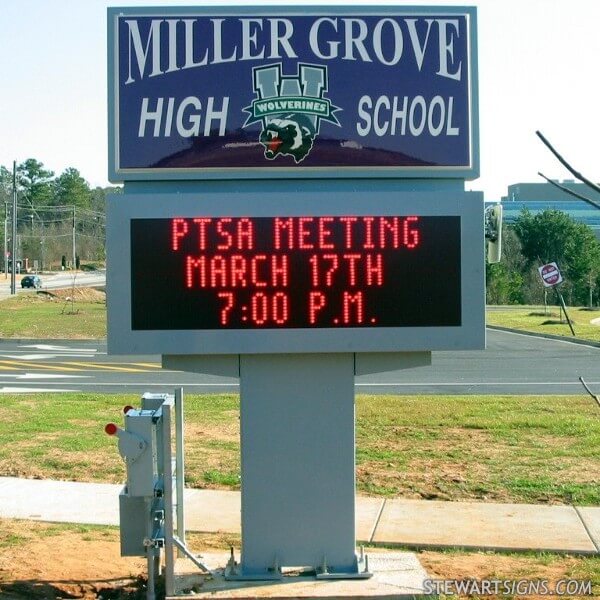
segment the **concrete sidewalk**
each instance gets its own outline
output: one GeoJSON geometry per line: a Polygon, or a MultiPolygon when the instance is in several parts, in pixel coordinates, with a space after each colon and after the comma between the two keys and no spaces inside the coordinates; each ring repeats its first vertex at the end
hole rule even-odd
{"type": "MultiPolygon", "coordinates": [[[[419,548],[458,548],[501,550],[530,550],[585,554],[600,554],[600,507],[583,507],[431,501],[356,497],[356,534],[358,542],[419,548]]],[[[20,479],[0,477],[0,518],[11,518],[58,522],[110,525],[119,525],[118,503],[119,485],[20,479]]],[[[187,489],[185,495],[186,530],[196,532],[240,533],[240,492],[187,489]]]]}

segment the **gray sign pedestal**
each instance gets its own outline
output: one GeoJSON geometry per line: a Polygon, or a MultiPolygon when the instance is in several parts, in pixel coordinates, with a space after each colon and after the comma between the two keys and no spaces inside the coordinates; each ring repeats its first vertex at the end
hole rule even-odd
{"type": "Polygon", "coordinates": [[[242,538],[241,575],[277,574],[278,566],[311,567],[321,571],[325,565],[331,573],[356,573],[355,536],[354,356],[347,354],[242,355],[240,359],[242,504],[242,538]]]}
{"type": "Polygon", "coordinates": [[[355,509],[355,375],[414,368],[431,364],[431,352],[406,353],[312,353],[233,355],[162,355],[163,368],[240,378],[241,409],[242,544],[240,564],[231,561],[226,570],[226,579],[252,580],[280,579],[282,567],[302,567],[316,571],[318,578],[363,578],[371,576],[364,558],[356,556],[355,509]]]}

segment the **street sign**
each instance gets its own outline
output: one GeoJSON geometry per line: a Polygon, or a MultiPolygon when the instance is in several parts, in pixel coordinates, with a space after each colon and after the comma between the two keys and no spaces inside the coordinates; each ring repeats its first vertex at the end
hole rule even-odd
{"type": "Polygon", "coordinates": [[[552,287],[561,283],[563,280],[562,276],[556,262],[552,262],[541,266],[538,268],[544,287],[552,287]]]}
{"type": "Polygon", "coordinates": [[[119,195],[109,201],[108,244],[110,268],[108,273],[109,311],[109,351],[119,353],[206,354],[217,353],[409,351],[482,347],[483,343],[483,247],[480,223],[482,209],[480,193],[414,193],[401,200],[393,191],[378,191],[376,204],[368,191],[313,193],[310,189],[295,192],[295,203],[283,203],[277,193],[228,193],[131,195],[125,204],[119,195]]]}
{"type": "Polygon", "coordinates": [[[477,178],[479,169],[475,39],[476,9],[460,7],[287,7],[196,7],[108,8],[109,56],[109,177],[111,181],[154,179],[207,179],[297,177],[400,177],[477,178]]]}

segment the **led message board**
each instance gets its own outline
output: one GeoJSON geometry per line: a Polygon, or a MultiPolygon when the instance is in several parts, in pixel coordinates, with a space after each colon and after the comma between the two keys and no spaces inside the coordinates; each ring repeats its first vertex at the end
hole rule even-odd
{"type": "Polygon", "coordinates": [[[382,327],[425,326],[461,326],[460,261],[460,218],[440,216],[385,216],[363,215],[272,217],[199,217],[163,219],[135,219],[131,220],[132,326],[133,330],[382,327]]]}
{"type": "Polygon", "coordinates": [[[196,7],[108,8],[109,90],[109,178],[113,181],[149,179],[180,179],[300,177],[459,177],[472,179],[478,177],[477,72],[475,45],[476,9],[457,7],[287,7],[196,7]]]}
{"type": "Polygon", "coordinates": [[[276,194],[262,192],[254,197],[254,216],[247,216],[247,200],[234,193],[204,194],[132,195],[126,204],[117,196],[109,202],[109,349],[113,352],[153,352],[171,354],[422,350],[481,347],[483,332],[483,245],[481,231],[482,198],[478,193],[411,194],[399,201],[397,193],[379,192],[375,201],[370,193],[352,192],[309,193],[301,191],[295,208],[281,203],[276,194]]]}

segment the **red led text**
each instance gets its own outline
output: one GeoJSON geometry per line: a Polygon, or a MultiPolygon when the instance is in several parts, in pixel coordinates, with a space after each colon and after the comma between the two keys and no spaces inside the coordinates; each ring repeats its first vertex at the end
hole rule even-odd
{"type": "MultiPolygon", "coordinates": [[[[274,217],[270,233],[273,250],[338,250],[366,250],[416,248],[420,242],[420,233],[418,227],[418,217],[414,216],[403,217],[393,216],[372,217],[368,216],[326,216],[314,217],[274,217]]],[[[176,218],[171,220],[171,249],[177,253],[189,242],[196,251],[252,251],[256,246],[256,229],[252,218],[215,217],[199,217],[195,218],[176,218]]]]}
{"type": "Polygon", "coordinates": [[[183,288],[196,296],[199,310],[210,311],[211,318],[222,327],[239,328],[251,327],[272,328],[291,326],[320,327],[349,327],[378,324],[382,308],[382,294],[391,283],[397,287],[403,279],[405,271],[396,267],[410,254],[419,255],[426,243],[418,216],[346,216],[215,217],[174,218],[170,220],[170,251],[176,256],[183,288]]]}
{"type": "Polygon", "coordinates": [[[244,288],[248,287],[265,288],[287,287],[289,282],[289,265],[287,255],[268,255],[261,254],[247,257],[240,254],[226,255],[219,254],[214,256],[201,255],[197,256],[187,255],[185,265],[185,280],[187,288],[244,288]]]}

